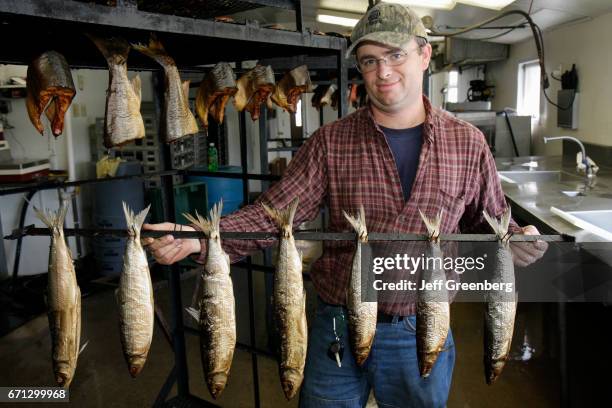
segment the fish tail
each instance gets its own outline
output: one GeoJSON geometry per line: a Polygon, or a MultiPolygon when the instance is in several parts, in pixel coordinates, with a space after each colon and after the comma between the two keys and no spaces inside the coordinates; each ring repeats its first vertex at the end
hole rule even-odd
{"type": "Polygon", "coordinates": [[[121,38],[102,38],[86,32],[86,35],[96,46],[103,55],[109,65],[126,64],[128,56],[131,46],[127,41],[121,38]]]}
{"type": "Polygon", "coordinates": [[[34,207],[33,208],[36,215],[48,228],[53,229],[54,223],[54,215],[52,214],[46,210],[39,210],[38,208],[34,207]]]}
{"type": "Polygon", "coordinates": [[[419,209],[419,213],[427,229],[428,233],[431,237],[437,238],[440,234],[441,223],[443,211],[441,209],[435,217],[431,218],[427,216],[419,209]]]}
{"type": "Polygon", "coordinates": [[[223,208],[223,200],[221,199],[217,204],[213,205],[213,206],[210,211],[210,218],[209,218],[212,228],[213,231],[215,231],[219,232],[220,228],[220,221],[223,208]]]}
{"type": "Polygon", "coordinates": [[[44,210],[40,210],[34,206],[33,208],[36,215],[49,229],[54,230],[61,230],[63,227],[64,221],[67,213],[68,207],[65,203],[62,203],[57,211],[53,211],[45,209],[44,210]]]}
{"type": "Polygon", "coordinates": [[[293,224],[294,217],[296,212],[299,201],[299,197],[295,197],[289,205],[282,210],[279,210],[262,203],[263,208],[269,216],[276,224],[280,229],[287,228],[291,229],[293,224]]]}
{"type": "Polygon", "coordinates": [[[201,215],[200,215],[196,209],[195,213],[195,217],[188,213],[183,213],[183,216],[191,223],[195,225],[200,229],[209,237],[213,229],[213,226],[211,222],[201,215]]]}
{"type": "Polygon", "coordinates": [[[506,237],[508,230],[511,217],[511,211],[509,205],[503,213],[500,220],[493,216],[488,214],[486,210],[483,210],[483,216],[500,240],[506,237]]]}
{"type": "Polygon", "coordinates": [[[139,44],[132,44],[133,48],[142,53],[153,59],[165,68],[176,65],[174,61],[167,53],[161,42],[157,38],[155,35],[151,35],[148,45],[139,44]]]}
{"type": "Polygon", "coordinates": [[[367,230],[365,216],[365,210],[362,204],[360,207],[359,213],[354,217],[348,214],[347,212],[343,211],[343,214],[346,219],[356,231],[361,241],[367,241],[367,230]]]}
{"type": "Polygon", "coordinates": [[[150,208],[150,205],[136,215],[125,202],[122,202],[128,230],[130,236],[140,239],[140,230],[144,222],[150,208]]]}

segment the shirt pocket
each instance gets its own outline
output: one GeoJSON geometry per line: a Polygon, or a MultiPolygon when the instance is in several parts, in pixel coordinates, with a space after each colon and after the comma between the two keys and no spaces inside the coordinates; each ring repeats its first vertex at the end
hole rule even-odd
{"type": "Polygon", "coordinates": [[[438,203],[439,208],[443,210],[442,219],[442,226],[441,231],[444,233],[456,233],[459,229],[459,222],[465,211],[465,201],[463,196],[458,194],[454,189],[443,185],[438,190],[436,200],[438,203]]]}

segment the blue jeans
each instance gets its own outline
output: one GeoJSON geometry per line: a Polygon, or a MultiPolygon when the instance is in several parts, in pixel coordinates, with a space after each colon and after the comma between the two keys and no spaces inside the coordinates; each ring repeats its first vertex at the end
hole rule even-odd
{"type": "Polygon", "coordinates": [[[304,380],[301,390],[300,408],[360,408],[365,406],[372,387],[379,408],[425,407],[430,408],[445,407],[448,398],[455,358],[455,348],[450,330],[444,349],[440,354],[428,378],[421,378],[419,373],[416,349],[416,316],[405,317],[401,322],[395,319],[390,323],[378,323],[370,355],[361,367],[357,366],[351,351],[346,324],[342,324],[342,314],[345,322],[347,315],[346,308],[325,304],[319,300],[315,320],[310,333],[304,380]],[[334,341],[333,324],[334,316],[336,320],[336,332],[342,339],[345,348],[340,368],[327,354],[330,344],[334,341]]]}

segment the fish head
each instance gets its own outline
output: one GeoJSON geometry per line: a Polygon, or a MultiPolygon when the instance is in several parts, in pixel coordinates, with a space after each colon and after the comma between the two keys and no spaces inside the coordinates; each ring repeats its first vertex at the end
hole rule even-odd
{"type": "Polygon", "coordinates": [[[220,396],[224,389],[226,385],[227,381],[227,374],[223,373],[214,373],[209,375],[207,379],[207,384],[210,392],[213,398],[216,399],[220,396]]]}
{"type": "Polygon", "coordinates": [[[73,378],[74,371],[66,364],[60,364],[60,366],[56,368],[55,373],[55,378],[57,385],[64,388],[68,388],[73,378]]]}
{"type": "Polygon", "coordinates": [[[419,362],[418,360],[419,370],[420,374],[422,378],[428,378],[431,373],[431,371],[438,356],[438,352],[421,352],[419,356],[419,362]]]}
{"type": "Polygon", "coordinates": [[[285,395],[287,400],[291,400],[297,393],[301,384],[304,375],[300,373],[296,370],[290,369],[286,369],[282,372],[281,379],[281,384],[285,395]]]}
{"type": "Polygon", "coordinates": [[[130,375],[134,378],[139,375],[143,368],[146,360],[146,356],[134,356],[129,358],[128,363],[128,367],[130,375]]]}
{"type": "Polygon", "coordinates": [[[492,361],[488,364],[485,365],[485,376],[487,384],[490,385],[494,384],[499,376],[500,376],[506,362],[505,358],[492,361]]]}

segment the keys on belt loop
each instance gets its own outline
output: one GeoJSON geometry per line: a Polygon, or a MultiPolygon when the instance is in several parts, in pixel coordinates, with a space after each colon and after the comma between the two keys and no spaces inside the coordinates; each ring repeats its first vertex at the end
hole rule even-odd
{"type": "Polygon", "coordinates": [[[344,350],[344,346],[341,338],[337,335],[336,324],[336,319],[337,318],[333,317],[333,331],[335,339],[330,345],[327,353],[330,358],[336,362],[339,368],[343,367],[342,366],[341,361],[343,357],[344,350]]]}

